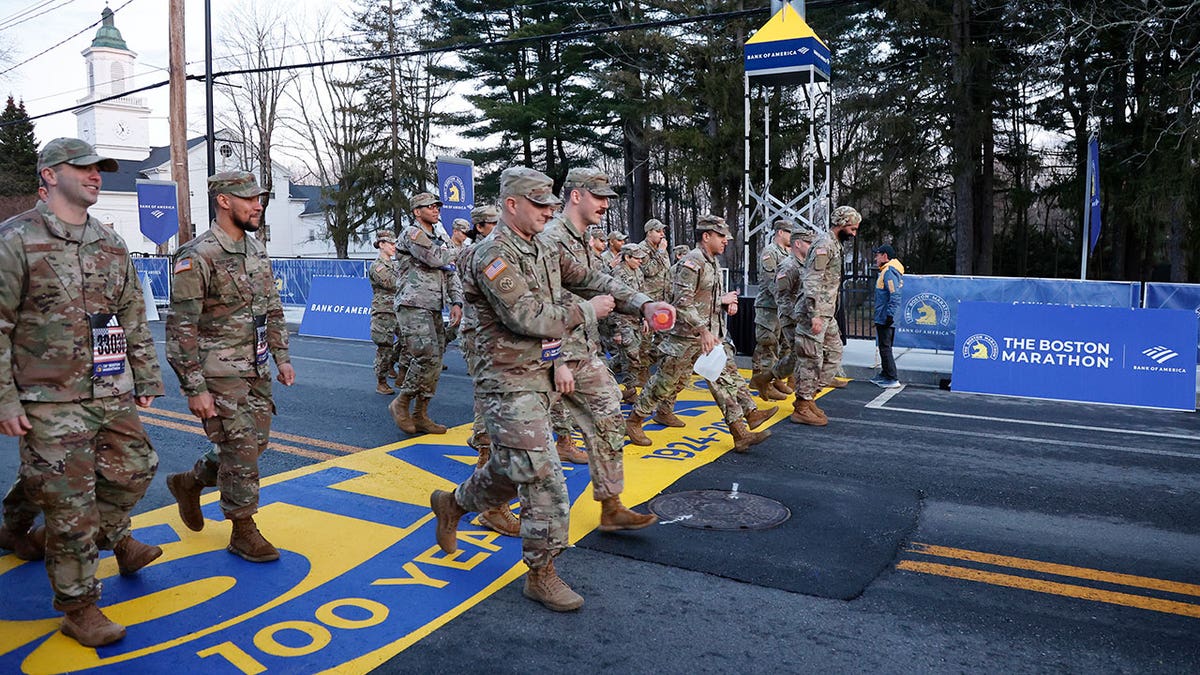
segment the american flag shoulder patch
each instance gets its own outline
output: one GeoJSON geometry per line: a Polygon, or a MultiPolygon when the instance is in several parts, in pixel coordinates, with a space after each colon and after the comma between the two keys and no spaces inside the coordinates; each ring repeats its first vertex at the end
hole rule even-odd
{"type": "Polygon", "coordinates": [[[686,259],[680,262],[683,266],[693,270],[698,270],[699,267],[695,261],[688,259],[686,259]]]}
{"type": "Polygon", "coordinates": [[[193,268],[193,262],[191,258],[183,258],[176,262],[172,273],[177,273],[189,271],[193,268]]]}
{"type": "Polygon", "coordinates": [[[484,269],[484,274],[487,279],[493,280],[507,269],[507,265],[504,260],[500,258],[497,258],[484,269]]]}

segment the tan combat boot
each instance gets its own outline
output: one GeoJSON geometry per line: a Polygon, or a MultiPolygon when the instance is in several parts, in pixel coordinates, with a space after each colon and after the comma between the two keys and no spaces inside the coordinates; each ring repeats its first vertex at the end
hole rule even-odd
{"type": "Polygon", "coordinates": [[[0,525],[0,548],[11,550],[18,558],[28,561],[40,560],[44,557],[45,547],[45,529],[40,526],[34,527],[27,531],[18,533],[4,525],[0,525]]]}
{"type": "Polygon", "coordinates": [[[389,410],[392,415],[394,421],[398,428],[408,434],[416,434],[417,430],[409,410],[412,398],[410,395],[401,394],[389,404],[389,410]]]}
{"type": "Polygon", "coordinates": [[[844,388],[848,385],[848,381],[839,379],[835,377],[831,379],[827,386],[830,387],[839,389],[844,388]]]}
{"type": "Polygon", "coordinates": [[[572,439],[569,435],[561,435],[556,441],[556,449],[561,463],[587,464],[589,460],[588,455],[584,452],[577,448],[572,439]]]}
{"type": "Polygon", "coordinates": [[[113,547],[113,554],[117,561],[120,575],[132,575],[162,555],[163,551],[160,547],[143,543],[136,540],[131,535],[127,535],[113,547]]]}
{"type": "Polygon", "coordinates": [[[750,431],[747,427],[745,421],[740,420],[730,425],[730,432],[734,440],[734,451],[740,453],[745,453],[749,451],[750,446],[758,444],[770,437],[772,432],[768,430],[759,432],[750,431]]]}
{"type": "Polygon", "coordinates": [[[63,634],[74,639],[80,644],[87,647],[97,647],[113,643],[123,638],[126,633],[124,626],[111,621],[102,612],[95,603],[89,603],[84,606],[66,611],[60,629],[63,634]]]}
{"type": "Polygon", "coordinates": [[[658,516],[651,514],[643,514],[632,511],[623,505],[618,495],[601,500],[602,507],[600,524],[598,530],[607,532],[622,530],[635,530],[647,527],[658,521],[658,516]]]}
{"type": "Polygon", "coordinates": [[[564,612],[576,610],[583,605],[583,598],[572,590],[556,573],[553,560],[544,567],[530,569],[525,581],[523,593],[526,597],[541,603],[546,607],[554,611],[564,612]]]}
{"type": "Polygon", "coordinates": [[[489,461],[491,448],[490,435],[485,432],[483,432],[474,436],[474,448],[479,454],[476,466],[483,467],[489,461]]]}
{"type": "Polygon", "coordinates": [[[652,420],[666,427],[678,428],[682,428],[686,426],[684,422],[677,417],[671,407],[663,406],[659,406],[652,416],[652,420]]]}
{"type": "Polygon", "coordinates": [[[386,377],[378,378],[376,393],[383,395],[394,395],[395,391],[388,384],[386,377]]]}
{"type": "Polygon", "coordinates": [[[786,396],[774,388],[771,384],[772,377],[769,373],[761,372],[753,375],[749,382],[750,388],[757,390],[761,399],[766,400],[784,400],[786,396]]]}
{"type": "Polygon", "coordinates": [[[436,540],[442,551],[448,554],[453,553],[457,550],[457,530],[459,519],[468,512],[460,506],[454,496],[453,492],[439,490],[435,490],[430,497],[431,508],[437,519],[436,534],[436,540]]]}
{"type": "Polygon", "coordinates": [[[629,438],[631,443],[641,446],[650,446],[652,443],[642,428],[642,424],[646,418],[631,411],[626,421],[626,433],[629,438]]]}
{"type": "Polygon", "coordinates": [[[828,418],[824,410],[818,406],[814,398],[811,402],[812,408],[821,419],[826,423],[828,422],[828,418]]]}
{"type": "Polygon", "coordinates": [[[520,522],[507,503],[493,508],[479,514],[480,525],[506,536],[515,537],[520,537],[520,522]]]}
{"type": "Polygon", "coordinates": [[[772,382],[772,387],[786,396],[789,396],[795,393],[793,388],[790,384],[791,377],[785,379],[774,379],[772,382]]]}
{"type": "Polygon", "coordinates": [[[201,531],[204,527],[204,519],[200,505],[200,498],[203,487],[196,479],[192,471],[168,475],[167,485],[170,492],[177,502],[179,514],[183,523],[192,531],[201,531]]]}
{"type": "Polygon", "coordinates": [[[445,434],[448,428],[432,420],[428,415],[428,407],[431,399],[426,397],[418,397],[413,411],[412,418],[415,427],[419,432],[435,434],[445,434]]]}
{"type": "Polygon", "coordinates": [[[230,542],[227,548],[228,551],[250,562],[266,562],[278,560],[279,556],[278,550],[260,533],[252,517],[231,519],[233,527],[230,542]]]}
{"type": "Polygon", "coordinates": [[[824,426],[828,423],[826,418],[822,416],[812,400],[797,398],[793,412],[789,418],[790,422],[815,426],[824,426]]]}
{"type": "Polygon", "coordinates": [[[763,423],[771,418],[778,409],[778,405],[767,408],[751,410],[745,414],[745,419],[747,424],[750,429],[755,429],[763,423]]]}

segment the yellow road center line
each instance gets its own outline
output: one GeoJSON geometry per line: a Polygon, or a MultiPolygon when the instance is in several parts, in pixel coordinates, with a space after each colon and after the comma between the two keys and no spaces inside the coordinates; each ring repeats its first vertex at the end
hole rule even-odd
{"type": "Polygon", "coordinates": [[[907,560],[901,560],[896,567],[903,570],[1050,594],[1191,617],[1200,619],[1200,606],[1176,601],[1166,600],[1119,592],[1107,591],[1086,587],[1028,578],[936,563],[907,560]]]}
{"type": "MultiPolygon", "coordinates": [[[[272,430],[271,437],[280,439],[328,449],[350,454],[361,452],[366,449],[319,439],[289,434],[272,430]]],[[[156,408],[140,411],[142,412],[181,420],[194,422],[198,421],[194,415],[156,408]]]]}
{"type": "MultiPolygon", "coordinates": [[[[339,455],[334,455],[318,451],[292,446],[271,441],[268,445],[268,449],[321,461],[339,458],[339,455]]],[[[207,437],[202,428],[197,424],[183,424],[142,415],[141,419],[143,423],[207,437]]]]}
{"type": "Polygon", "coordinates": [[[1057,575],[1186,595],[1200,596],[1200,585],[1158,579],[1026,559],[914,542],[908,552],[1034,571],[1057,575]]]}

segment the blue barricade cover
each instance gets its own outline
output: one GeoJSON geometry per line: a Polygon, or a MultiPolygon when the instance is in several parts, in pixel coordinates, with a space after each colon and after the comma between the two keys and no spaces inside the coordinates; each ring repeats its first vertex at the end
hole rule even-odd
{"type": "Polygon", "coordinates": [[[136,257],[132,258],[134,266],[140,277],[144,275],[150,282],[151,291],[156,301],[166,303],[170,298],[170,259],[162,257],[154,257],[146,258],[136,257]]]}
{"type": "Polygon", "coordinates": [[[370,318],[373,293],[369,279],[346,277],[313,277],[311,281],[311,287],[306,308],[299,331],[300,335],[370,341],[370,318]]]}
{"type": "MultiPolygon", "coordinates": [[[[1143,307],[1148,308],[1177,309],[1194,311],[1200,318],[1200,284],[1161,283],[1152,282],[1146,284],[1145,295],[1143,307]]],[[[1197,335],[1197,360],[1200,364],[1200,333],[1197,335]]]]}
{"type": "Polygon", "coordinates": [[[1136,282],[1088,281],[1053,279],[918,275],[905,275],[901,299],[901,315],[896,318],[895,346],[948,350],[954,349],[959,302],[987,302],[1072,305],[1135,308],[1140,305],[1140,284],[1136,282]]]}
{"type": "Polygon", "coordinates": [[[366,278],[366,273],[371,260],[351,259],[271,259],[272,267],[277,289],[280,293],[282,304],[308,306],[311,281],[317,277],[366,278]]]}
{"type": "Polygon", "coordinates": [[[955,344],[952,386],[957,391],[1195,411],[1196,365],[1190,357],[1199,323],[1194,312],[1180,310],[974,302],[962,302],[958,308],[958,329],[955,344]]]}

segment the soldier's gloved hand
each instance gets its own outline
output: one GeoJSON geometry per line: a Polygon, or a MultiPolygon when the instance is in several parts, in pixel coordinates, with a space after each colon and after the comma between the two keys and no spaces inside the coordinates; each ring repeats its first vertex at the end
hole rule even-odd
{"type": "Polygon", "coordinates": [[[278,371],[277,380],[286,386],[291,386],[295,381],[295,373],[294,369],[290,363],[286,363],[282,364],[277,364],[278,371]]]}
{"type": "Polygon", "coordinates": [[[0,422],[0,433],[10,436],[24,436],[28,431],[32,429],[32,425],[24,414],[0,422]]]}
{"type": "Polygon", "coordinates": [[[212,395],[207,391],[196,395],[188,397],[188,406],[190,411],[200,419],[209,419],[217,416],[214,399],[212,395]]]}
{"type": "Polygon", "coordinates": [[[615,302],[613,296],[607,295],[598,295],[592,298],[588,301],[592,306],[595,311],[596,318],[601,319],[606,317],[615,309],[615,302]]]}

